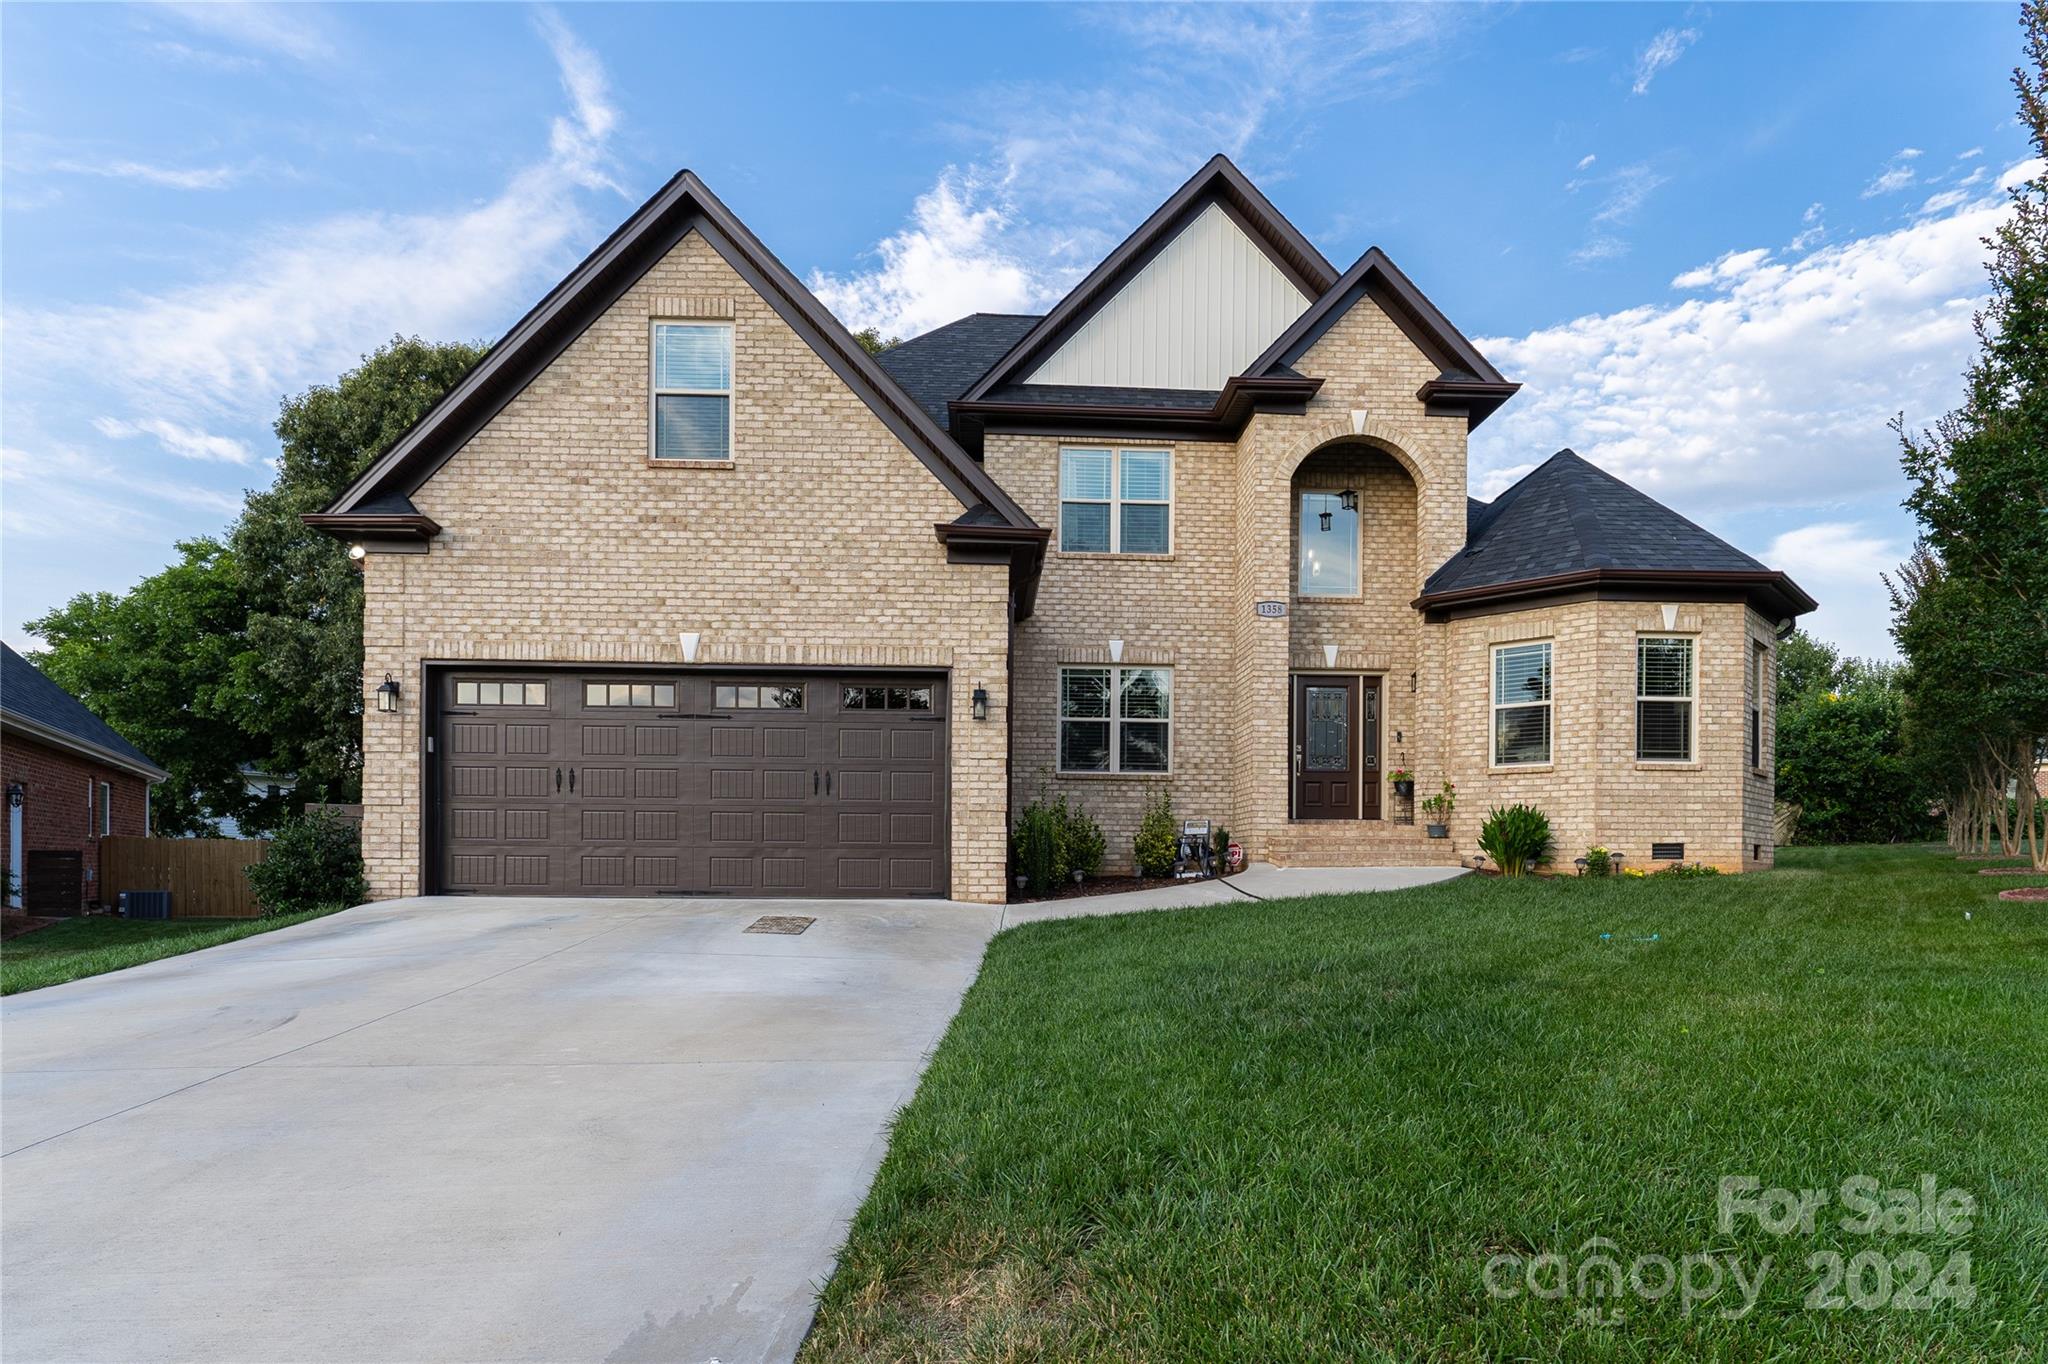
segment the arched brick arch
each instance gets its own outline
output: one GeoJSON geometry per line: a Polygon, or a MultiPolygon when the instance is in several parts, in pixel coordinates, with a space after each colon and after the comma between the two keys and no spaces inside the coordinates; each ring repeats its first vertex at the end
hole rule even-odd
{"type": "Polygon", "coordinates": [[[1330,444],[1356,442],[1371,444],[1390,456],[1403,467],[1420,492],[1430,481],[1413,451],[1427,448],[1421,433],[1394,422],[1368,417],[1346,416],[1328,420],[1306,430],[1296,440],[1277,449],[1264,481],[1285,488],[1291,482],[1294,471],[1312,455],[1330,444]]]}

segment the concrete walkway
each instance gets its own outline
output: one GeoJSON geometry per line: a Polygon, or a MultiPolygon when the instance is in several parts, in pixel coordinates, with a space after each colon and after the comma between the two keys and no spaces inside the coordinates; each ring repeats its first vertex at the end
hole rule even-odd
{"type": "Polygon", "coordinates": [[[1253,863],[1241,873],[1226,880],[1191,881],[1178,885],[1121,893],[1006,906],[1002,922],[1005,927],[1036,921],[1234,902],[1242,903],[1311,895],[1392,890],[1436,883],[1470,873],[1459,867],[1328,868],[1277,868],[1265,863],[1253,863]]]}
{"type": "MultiPolygon", "coordinates": [[[[577,901],[467,898],[390,901],[162,962],[8,998],[0,1007],[0,1303],[7,1361],[781,1361],[794,1355],[841,1237],[884,1152],[887,1120],[906,1100],[1006,911],[947,902],[577,901]],[[814,915],[801,937],[743,933],[757,915],[814,915]]],[[[1009,910],[1008,921],[1252,898],[1210,883],[1009,910]]],[[[1279,872],[1254,868],[1236,880],[1255,895],[1394,887],[1440,872],[1279,872]]]]}

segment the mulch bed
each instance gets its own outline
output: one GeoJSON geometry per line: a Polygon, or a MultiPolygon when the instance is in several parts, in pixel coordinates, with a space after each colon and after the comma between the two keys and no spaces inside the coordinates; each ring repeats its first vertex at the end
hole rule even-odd
{"type": "Polygon", "coordinates": [[[2048,902],[2048,886],[2009,889],[1998,892],[1998,898],[2003,901],[2040,902],[2048,902]]]}
{"type": "Polygon", "coordinates": [[[0,941],[10,940],[25,933],[59,922],[59,919],[15,913],[0,914],[0,941]]]}
{"type": "Polygon", "coordinates": [[[2039,872],[2030,865],[1981,868],[1976,874],[1991,876],[2014,875],[2041,875],[2046,873],[2039,872]]]}
{"type": "Polygon", "coordinates": [[[1188,883],[1171,877],[1159,878],[1146,878],[1130,875],[1087,878],[1079,884],[1068,881],[1063,883],[1051,894],[1041,897],[1034,897],[1012,888],[1009,902],[1015,904],[1064,900],[1162,887],[1188,883]]]}

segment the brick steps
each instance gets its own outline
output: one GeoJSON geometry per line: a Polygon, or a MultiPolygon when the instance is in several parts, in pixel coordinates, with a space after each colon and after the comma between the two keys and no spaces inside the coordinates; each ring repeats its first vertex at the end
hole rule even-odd
{"type": "Polygon", "coordinates": [[[1265,858],[1277,867],[1384,866],[1449,866],[1461,863],[1460,852],[1452,839],[1429,839],[1423,826],[1389,824],[1377,821],[1318,821],[1287,825],[1268,837],[1265,858]]]}

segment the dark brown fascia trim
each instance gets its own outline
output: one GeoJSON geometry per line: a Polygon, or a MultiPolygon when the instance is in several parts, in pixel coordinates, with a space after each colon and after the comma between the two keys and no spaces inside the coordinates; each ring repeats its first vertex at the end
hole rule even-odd
{"type": "Polygon", "coordinates": [[[1416,397],[1424,403],[1428,415],[1465,415],[1469,429],[1478,425],[1519,391],[1521,384],[1512,382],[1492,383],[1445,379],[1439,378],[1425,383],[1417,391],[1416,397]]]}
{"type": "Polygon", "coordinates": [[[1598,592],[1648,589],[1697,590],[1738,590],[1748,599],[1763,598],[1776,609],[1771,613],[1793,616],[1809,613],[1819,605],[1783,572],[1771,570],[1635,570],[1603,568],[1420,595],[1411,602],[1412,608],[1433,614],[1472,604],[1526,600],[1588,590],[1598,592]]]}
{"type": "Polygon", "coordinates": [[[1013,380],[1016,373],[1065,340],[1097,311],[1131,274],[1136,273],[1172,240],[1183,223],[1213,200],[1219,202],[1269,258],[1312,300],[1329,289],[1337,276],[1333,266],[1226,157],[1219,153],[1191,177],[1011,348],[962,397],[962,401],[978,402],[994,389],[1013,380]]]}
{"type": "Polygon", "coordinates": [[[984,502],[1017,524],[1030,525],[1029,517],[887,375],[787,268],[689,171],[680,172],[510,330],[474,368],[335,502],[329,513],[345,514],[394,482],[407,496],[459,449],[694,226],[965,507],[984,502]]]}
{"type": "Polygon", "coordinates": [[[935,533],[946,549],[948,563],[967,564],[1009,563],[1013,622],[1028,619],[1034,611],[1038,584],[1051,531],[1037,527],[1024,528],[1004,526],[965,525],[955,522],[936,522],[935,533]]]}
{"type": "MultiPolygon", "coordinates": [[[[1430,361],[1443,370],[1464,369],[1484,385],[1506,385],[1510,383],[1378,247],[1370,248],[1248,367],[1247,374],[1257,376],[1297,360],[1362,298],[1371,297],[1430,361]]],[[[1474,426],[1512,394],[1514,385],[1503,396],[1472,418],[1474,426]]]]}
{"type": "Polygon", "coordinates": [[[948,405],[956,429],[971,436],[977,449],[984,430],[1025,431],[1073,436],[1126,435],[1136,432],[1189,440],[1235,440],[1255,411],[1299,412],[1321,388],[1322,378],[1236,376],[1226,382],[1215,403],[1208,408],[1075,404],[1050,404],[956,400],[948,405]]]}
{"type": "Polygon", "coordinates": [[[0,710],[0,732],[12,733],[22,739],[66,751],[100,765],[111,767],[140,778],[153,785],[168,779],[170,774],[146,759],[138,760],[16,712],[0,710]]]}
{"type": "Polygon", "coordinates": [[[300,519],[307,526],[345,540],[430,540],[441,532],[442,526],[423,514],[358,514],[343,512],[303,514],[300,519]]]}

